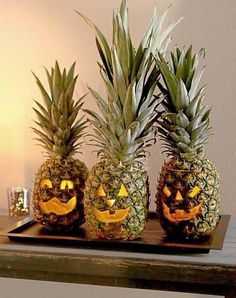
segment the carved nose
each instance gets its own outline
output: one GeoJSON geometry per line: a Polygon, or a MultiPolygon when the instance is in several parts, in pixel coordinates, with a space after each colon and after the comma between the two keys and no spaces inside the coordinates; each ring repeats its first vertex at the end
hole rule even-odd
{"type": "Polygon", "coordinates": [[[181,195],[180,191],[177,191],[175,199],[178,201],[182,201],[183,199],[182,195],[181,195]]]}
{"type": "Polygon", "coordinates": [[[106,201],[106,204],[110,207],[112,207],[114,204],[116,200],[114,199],[110,199],[106,201]]]}

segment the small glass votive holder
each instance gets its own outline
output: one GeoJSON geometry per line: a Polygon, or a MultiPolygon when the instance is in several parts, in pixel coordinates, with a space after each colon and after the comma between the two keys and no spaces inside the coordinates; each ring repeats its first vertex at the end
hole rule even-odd
{"type": "Polygon", "coordinates": [[[10,216],[26,216],[30,214],[30,195],[31,191],[28,189],[21,187],[9,187],[11,188],[7,188],[8,202],[9,217],[10,216]]]}

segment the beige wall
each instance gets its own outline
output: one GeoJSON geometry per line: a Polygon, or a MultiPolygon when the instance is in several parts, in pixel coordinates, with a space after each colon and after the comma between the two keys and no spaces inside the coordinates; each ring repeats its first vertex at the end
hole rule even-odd
{"type": "MultiPolygon", "coordinates": [[[[87,92],[86,83],[100,92],[104,92],[96,64],[97,56],[92,32],[73,11],[77,9],[90,16],[106,35],[110,35],[112,9],[119,6],[119,0],[8,0],[0,0],[0,112],[0,208],[7,208],[6,195],[6,187],[17,185],[32,187],[35,171],[43,161],[40,148],[34,145],[33,136],[29,128],[32,124],[33,115],[32,111],[33,99],[39,98],[39,94],[30,71],[36,72],[41,78],[45,78],[42,65],[50,67],[56,58],[62,65],[69,66],[73,61],[77,60],[77,69],[80,75],[77,90],[79,96],[87,92]]],[[[207,48],[207,56],[205,60],[207,68],[204,80],[208,84],[206,101],[212,107],[212,124],[214,128],[214,134],[206,148],[206,155],[216,163],[221,175],[222,213],[230,213],[236,219],[235,186],[236,148],[236,119],[235,115],[236,103],[236,0],[176,0],[169,15],[169,21],[184,15],[185,19],[177,29],[174,36],[173,45],[193,44],[196,50],[202,47],[207,48]]],[[[155,0],[129,0],[131,30],[135,41],[139,40],[151,16],[155,0]]],[[[146,165],[149,170],[152,186],[152,193],[155,194],[155,182],[164,157],[160,155],[159,144],[151,149],[152,154],[146,165]]],[[[92,148],[85,146],[81,158],[90,166],[96,162],[96,156],[90,153],[92,148]]],[[[164,10],[172,0],[159,0],[157,2],[160,12],[164,10]]],[[[86,106],[92,108],[94,103],[89,95],[86,100],[86,106]]]]}
{"type": "MultiPolygon", "coordinates": [[[[87,92],[86,83],[102,93],[104,92],[96,64],[97,57],[92,30],[85,24],[73,10],[77,9],[91,17],[108,36],[111,32],[111,21],[112,9],[119,6],[119,0],[102,0],[98,1],[88,0],[0,0],[0,9],[1,13],[0,22],[1,41],[0,52],[1,61],[0,82],[1,113],[0,120],[0,178],[0,208],[7,208],[6,197],[6,187],[17,185],[32,187],[35,171],[43,161],[40,148],[34,145],[33,136],[29,128],[33,123],[34,116],[32,112],[33,99],[40,97],[30,70],[34,71],[43,79],[45,78],[42,65],[50,67],[57,58],[62,65],[69,66],[73,61],[77,60],[77,69],[80,75],[77,90],[79,95],[87,92]]],[[[205,47],[208,53],[205,61],[207,68],[204,79],[207,84],[207,96],[206,100],[212,108],[212,124],[214,128],[214,134],[206,148],[207,156],[216,163],[221,175],[222,212],[231,214],[236,218],[234,171],[236,163],[235,145],[236,141],[235,135],[236,59],[236,44],[235,40],[236,32],[236,0],[177,0],[171,10],[169,16],[169,21],[174,20],[184,15],[186,19],[177,27],[172,45],[178,44],[179,46],[192,44],[196,50],[205,47]]],[[[133,39],[138,42],[150,19],[154,4],[154,0],[129,0],[130,14],[130,23],[133,39]]],[[[146,163],[149,170],[152,186],[152,193],[155,193],[156,178],[163,160],[158,144],[151,149],[152,155],[146,163]]],[[[81,158],[90,166],[96,162],[96,155],[90,153],[93,148],[85,146],[81,158]]],[[[158,0],[158,7],[160,11],[164,10],[173,0],[158,0]]],[[[91,108],[93,104],[93,99],[89,95],[86,100],[86,105],[91,108]]]]}

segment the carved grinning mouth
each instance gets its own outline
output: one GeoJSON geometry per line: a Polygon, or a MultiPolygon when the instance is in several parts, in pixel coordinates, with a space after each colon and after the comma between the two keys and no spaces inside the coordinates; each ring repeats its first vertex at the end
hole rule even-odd
{"type": "Polygon", "coordinates": [[[55,197],[46,202],[43,202],[42,199],[39,203],[40,209],[41,207],[42,212],[46,214],[53,213],[57,215],[65,215],[69,213],[75,209],[77,203],[76,196],[74,196],[66,203],[61,203],[59,199],[55,197]]]}
{"type": "Polygon", "coordinates": [[[107,223],[115,223],[123,221],[128,215],[130,213],[130,209],[132,208],[129,207],[125,209],[123,209],[115,210],[114,213],[110,213],[108,210],[102,211],[98,210],[95,206],[94,208],[94,212],[97,219],[102,222],[107,223]]]}
{"type": "Polygon", "coordinates": [[[171,222],[179,222],[193,219],[194,218],[198,215],[201,214],[202,208],[201,204],[197,205],[197,206],[190,209],[189,212],[183,211],[185,210],[177,209],[174,213],[170,213],[170,209],[163,201],[163,215],[171,222]]]}

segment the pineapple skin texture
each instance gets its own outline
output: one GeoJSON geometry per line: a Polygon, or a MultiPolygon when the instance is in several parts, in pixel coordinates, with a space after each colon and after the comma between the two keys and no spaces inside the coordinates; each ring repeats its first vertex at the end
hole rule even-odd
{"type": "Polygon", "coordinates": [[[104,162],[100,162],[93,166],[86,181],[85,196],[85,211],[86,221],[89,227],[90,231],[92,237],[97,238],[116,239],[131,240],[140,237],[141,232],[143,231],[147,223],[149,200],[149,190],[148,177],[147,173],[144,169],[142,163],[136,161],[125,164],[121,164],[118,162],[109,160],[104,162]],[[94,207],[101,211],[109,210],[109,212],[113,213],[117,210],[125,209],[130,207],[130,211],[127,217],[123,220],[119,222],[102,222],[97,219],[94,212],[94,207]],[[128,197],[117,197],[122,183],[124,185],[128,193],[128,197]],[[99,197],[97,191],[101,183],[105,191],[107,197],[99,197]],[[106,199],[111,199],[116,200],[113,206],[109,208],[106,204],[106,199]]]}
{"type": "Polygon", "coordinates": [[[219,184],[219,175],[213,163],[204,156],[192,160],[173,158],[163,165],[158,183],[156,196],[157,214],[161,225],[168,237],[176,239],[197,240],[205,238],[211,234],[215,227],[219,219],[219,207],[220,203],[219,184]],[[201,204],[201,213],[189,220],[185,220],[178,222],[170,222],[163,213],[163,202],[170,208],[170,212],[173,213],[177,210],[183,210],[190,213],[190,209],[195,207],[201,204]],[[188,193],[196,186],[197,186],[202,190],[192,198],[188,197],[188,193]],[[172,193],[169,198],[164,194],[163,189],[166,185],[172,193]],[[183,200],[179,201],[175,199],[178,189],[182,195],[183,200]]]}
{"type": "Polygon", "coordinates": [[[35,220],[41,224],[45,229],[53,231],[59,231],[66,232],[77,228],[85,222],[84,209],[84,204],[83,206],[85,184],[88,174],[88,169],[84,163],[77,159],[69,158],[63,159],[49,159],[43,163],[36,174],[35,179],[33,193],[33,207],[35,220]],[[56,196],[62,203],[66,203],[76,194],[77,201],[76,208],[66,215],[57,215],[52,212],[48,214],[44,214],[39,206],[39,202],[43,199],[44,203],[56,196]],[[60,189],[60,183],[64,180],[69,180],[73,182],[74,188],[67,193],[63,190],[60,189]],[[40,184],[43,179],[49,179],[52,183],[52,189],[42,190],[40,184]]]}

